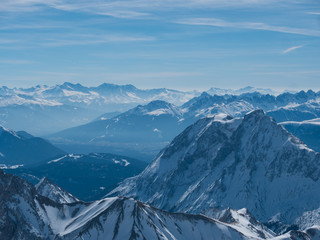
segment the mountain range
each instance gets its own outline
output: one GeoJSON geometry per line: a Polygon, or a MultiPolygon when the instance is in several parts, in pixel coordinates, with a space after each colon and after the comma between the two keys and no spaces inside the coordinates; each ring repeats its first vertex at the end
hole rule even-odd
{"type": "MultiPolygon", "coordinates": [[[[123,170],[136,163],[134,159],[108,154],[70,154],[52,158],[28,168],[34,172],[24,172],[33,181],[38,178],[38,183],[33,185],[20,178],[0,170],[0,239],[212,239],[213,235],[216,239],[319,239],[320,233],[320,197],[318,192],[320,181],[320,155],[307,146],[261,110],[254,110],[241,117],[234,118],[222,113],[200,119],[188,127],[160,152],[153,162],[139,175],[125,180],[104,198],[90,202],[83,202],[55,183],[60,179],[61,184],[77,176],[84,176],[89,184],[90,174],[93,169],[96,176],[100,171],[110,181],[112,172],[119,175],[114,166],[119,166],[123,170]],[[35,174],[36,170],[56,179],[52,181],[45,177],[40,180],[35,174]],[[66,179],[60,177],[62,172],[66,172],[66,179]]],[[[4,133],[22,140],[34,138],[29,134],[24,132],[17,133],[3,128],[4,133]]],[[[83,181],[76,184],[85,192],[86,186],[83,181]]],[[[169,114],[180,114],[174,107],[169,114]]],[[[5,171],[23,170],[23,166],[5,171]]],[[[155,102],[162,107],[163,102],[155,102]]],[[[139,114],[144,110],[137,108],[139,114]]]]}
{"type": "MultiPolygon", "coordinates": [[[[163,88],[155,89],[139,89],[132,85],[120,85],[104,83],[95,87],[90,87],[66,82],[55,86],[39,85],[28,88],[9,88],[4,86],[0,88],[0,124],[15,131],[24,130],[38,136],[49,134],[68,128],[87,123],[95,119],[99,116],[103,114],[115,112],[124,112],[140,104],[146,104],[155,100],[162,100],[180,106],[192,98],[200,95],[200,91],[181,91],[163,88]]],[[[277,94],[277,92],[267,89],[246,87],[238,90],[211,88],[208,92],[215,95],[223,95],[227,94],[234,95],[245,93],[259,92],[265,94],[277,94]]]]}
{"type": "Polygon", "coordinates": [[[86,123],[95,119],[100,115],[110,112],[118,111],[122,112],[138,105],[147,103],[153,100],[163,100],[174,103],[179,105],[200,94],[196,91],[190,92],[186,92],[169,89],[139,89],[132,85],[118,85],[105,83],[95,87],[87,87],[80,84],[74,84],[66,82],[64,84],[52,86],[40,85],[29,88],[12,88],[4,87],[0,88],[0,124],[8,128],[15,130],[24,130],[36,135],[43,135],[51,133],[67,128],[86,123]]]}
{"type": "Polygon", "coordinates": [[[181,133],[166,147],[157,156],[140,175],[127,179],[107,196],[113,195],[131,197],[165,210],[210,215],[214,211],[209,209],[224,209],[229,207],[235,209],[247,208],[258,220],[265,223],[278,233],[295,226],[301,227],[302,222],[305,229],[319,223],[319,218],[310,218],[306,221],[299,221],[302,216],[315,216],[319,215],[320,199],[319,190],[320,184],[320,154],[312,150],[268,116],[261,110],[255,110],[240,118],[235,118],[222,114],[209,118],[200,119],[181,133]]]}
{"type": "Polygon", "coordinates": [[[194,215],[183,213],[170,213],[132,199],[120,197],[107,198],[92,202],[81,202],[69,195],[66,201],[65,192],[59,187],[44,179],[36,188],[24,180],[0,170],[0,211],[1,215],[0,228],[0,238],[4,240],[51,239],[93,239],[97,240],[126,239],[136,240],[141,239],[184,239],[188,240],[195,239],[257,240],[268,239],[290,239],[313,240],[319,237],[320,229],[316,227],[309,228],[304,231],[290,231],[284,235],[278,236],[273,232],[254,219],[246,209],[236,211],[229,209],[223,212],[217,220],[203,215],[194,215]],[[53,189],[55,194],[44,189],[53,189]]]}
{"type": "Polygon", "coordinates": [[[313,240],[320,239],[320,154],[314,150],[319,150],[320,92],[306,91],[279,94],[267,89],[257,89],[249,87],[235,91],[213,88],[205,92],[186,92],[164,89],[141,90],[129,85],[103,84],[97,87],[86,87],[79,84],[64,83],[53,87],[39,86],[27,89],[0,88],[1,121],[19,126],[30,125],[36,132],[55,131],[64,124],[74,127],[46,135],[58,148],[45,139],[36,137],[24,131],[14,131],[0,126],[0,239],[98,239],[244,239],[257,240],[268,239],[279,240],[290,239],[313,240]],[[135,154],[147,160],[156,155],[149,164],[130,157],[135,154]],[[56,118],[50,119],[50,114],[56,118]]]}
{"type": "Polygon", "coordinates": [[[297,93],[284,93],[277,96],[261,94],[256,92],[237,95],[211,95],[205,92],[198,96],[179,106],[163,101],[157,100],[144,105],[140,105],[116,116],[110,117],[102,117],[92,122],[76,127],[65,130],[46,136],[55,144],[66,151],[70,152],[81,151],[84,153],[95,151],[106,151],[121,155],[128,151],[130,156],[142,159],[150,160],[167,144],[177,135],[182,132],[185,128],[199,119],[208,116],[212,116],[215,114],[224,113],[230,116],[235,117],[243,116],[247,112],[257,109],[263,109],[278,122],[307,120],[320,117],[320,93],[316,93],[310,90],[306,92],[302,91],[297,93]]]}

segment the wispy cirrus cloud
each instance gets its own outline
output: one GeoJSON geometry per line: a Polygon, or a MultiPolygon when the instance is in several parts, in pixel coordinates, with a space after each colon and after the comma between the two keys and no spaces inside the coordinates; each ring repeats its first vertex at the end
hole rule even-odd
{"type": "Polygon", "coordinates": [[[41,10],[43,7],[53,5],[51,4],[57,3],[62,1],[59,0],[12,0],[8,1],[1,1],[0,8],[0,12],[32,12],[41,10]]]}
{"type": "Polygon", "coordinates": [[[320,15],[320,12],[308,12],[308,14],[313,15],[320,15]]]}
{"type": "Polygon", "coordinates": [[[45,41],[41,43],[42,46],[51,47],[69,46],[82,45],[92,45],[108,43],[134,42],[145,41],[153,41],[157,38],[150,36],[140,36],[118,35],[114,34],[106,35],[87,34],[83,35],[75,35],[65,36],[62,38],[58,38],[60,37],[46,39],[45,41]]]}
{"type": "Polygon", "coordinates": [[[187,19],[182,19],[174,22],[181,24],[191,25],[206,26],[218,27],[231,28],[247,29],[258,30],[262,30],[269,31],[286,33],[302,35],[313,36],[320,37],[320,31],[318,30],[301,28],[297,28],[284,26],[276,26],[258,22],[231,22],[220,19],[214,18],[191,18],[187,19]]]}
{"type": "Polygon", "coordinates": [[[276,6],[278,8],[282,6],[298,5],[304,2],[301,0],[297,0],[293,2],[288,0],[271,0],[267,1],[263,0],[197,0],[131,0],[132,1],[125,0],[121,1],[111,0],[93,0],[89,1],[81,0],[12,0],[1,2],[0,8],[0,12],[27,12],[38,11],[44,8],[52,8],[64,11],[85,12],[100,15],[106,15],[119,18],[133,18],[149,16],[153,11],[166,10],[189,9],[224,9],[250,7],[268,7],[272,8],[276,6]]]}
{"type": "Polygon", "coordinates": [[[282,53],[282,54],[286,54],[300,48],[304,47],[304,45],[300,45],[298,46],[294,46],[284,50],[282,53]]]}

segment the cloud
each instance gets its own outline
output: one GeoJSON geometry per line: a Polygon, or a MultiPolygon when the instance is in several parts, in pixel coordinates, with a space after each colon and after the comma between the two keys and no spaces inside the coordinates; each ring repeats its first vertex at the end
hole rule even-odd
{"type": "Polygon", "coordinates": [[[100,35],[90,34],[86,34],[84,35],[76,35],[64,36],[64,38],[53,38],[49,39],[42,43],[43,46],[52,47],[66,46],[75,45],[92,45],[110,43],[132,42],[145,41],[154,41],[155,39],[154,37],[150,36],[139,36],[117,35],[100,35]]]}
{"type": "Polygon", "coordinates": [[[56,3],[60,0],[12,0],[8,1],[1,1],[0,8],[0,12],[32,12],[41,10],[43,7],[48,6],[49,6],[54,3],[56,3]]]}
{"type": "Polygon", "coordinates": [[[31,64],[35,63],[34,61],[26,60],[9,59],[8,59],[0,59],[0,64],[7,64],[20,65],[31,64]]]}
{"type": "Polygon", "coordinates": [[[243,29],[262,30],[269,31],[286,33],[302,35],[313,36],[320,37],[320,31],[318,30],[309,29],[301,28],[297,28],[282,26],[278,26],[270,25],[265,23],[253,22],[229,22],[221,19],[213,18],[190,18],[188,19],[184,19],[176,21],[176,23],[189,25],[210,26],[216,27],[235,28],[243,29]]]}
{"type": "Polygon", "coordinates": [[[304,45],[299,45],[301,46],[294,46],[287,49],[282,52],[282,54],[286,54],[300,48],[304,47],[304,45]]]}
{"type": "Polygon", "coordinates": [[[106,15],[119,18],[135,18],[149,16],[154,11],[164,10],[193,9],[224,9],[250,7],[259,7],[263,8],[267,7],[276,8],[285,7],[291,5],[295,6],[304,2],[301,0],[297,0],[293,2],[288,0],[239,0],[160,0],[124,0],[120,1],[114,0],[89,0],[91,1],[83,0],[10,0],[6,1],[3,1],[0,6],[0,12],[29,12],[42,10],[44,8],[52,8],[64,11],[85,12],[100,15],[106,15]]]}
{"type": "MultiPolygon", "coordinates": [[[[140,11],[137,10],[138,6],[132,5],[131,6],[131,2],[122,1],[119,3],[116,1],[111,2],[99,1],[86,1],[88,2],[80,1],[75,1],[68,3],[62,2],[55,3],[49,6],[58,10],[67,11],[84,12],[98,15],[102,15],[114,17],[119,18],[137,18],[151,15],[149,13],[140,11]]],[[[137,1],[132,1],[135,2],[137,1]]]]}

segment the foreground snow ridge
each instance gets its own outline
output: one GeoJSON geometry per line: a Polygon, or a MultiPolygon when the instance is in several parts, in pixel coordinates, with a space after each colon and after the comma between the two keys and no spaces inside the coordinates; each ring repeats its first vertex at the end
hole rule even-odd
{"type": "Polygon", "coordinates": [[[203,215],[196,215],[181,213],[170,213],[153,207],[133,199],[122,197],[107,198],[92,202],[83,202],[74,198],[75,202],[67,203],[57,202],[48,197],[65,199],[65,195],[56,193],[62,188],[54,187],[56,194],[52,195],[49,191],[40,191],[36,189],[48,189],[45,184],[53,185],[49,180],[43,179],[36,188],[24,180],[0,170],[0,239],[5,240],[49,239],[62,240],[86,239],[99,240],[124,240],[128,239],[137,240],[153,239],[172,240],[182,239],[187,240],[200,239],[207,240],[211,239],[240,240],[285,239],[300,239],[304,240],[317,239],[320,233],[319,227],[310,228],[303,232],[299,231],[291,231],[283,235],[278,236],[253,218],[245,208],[238,211],[229,209],[219,213],[218,219],[209,218],[203,215]]]}
{"type": "MultiPolygon", "coordinates": [[[[0,239],[93,239],[97,240],[102,239],[194,239],[235,239],[261,239],[250,237],[256,233],[249,233],[248,237],[239,231],[220,221],[199,215],[190,215],[182,213],[170,213],[155,208],[135,200],[126,198],[118,197],[108,198],[97,201],[86,203],[79,201],[71,203],[58,203],[47,197],[40,195],[36,188],[24,180],[9,174],[7,174],[0,170],[0,192],[1,190],[0,207],[1,216],[0,227],[0,239]]],[[[45,188],[45,183],[52,185],[50,181],[43,179],[38,186],[45,188]]],[[[44,195],[49,192],[43,191],[44,195]]],[[[60,189],[56,187],[56,192],[60,189]]]]}

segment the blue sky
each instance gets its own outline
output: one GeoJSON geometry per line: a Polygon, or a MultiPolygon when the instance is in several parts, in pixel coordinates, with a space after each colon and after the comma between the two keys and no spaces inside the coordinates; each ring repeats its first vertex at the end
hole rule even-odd
{"type": "Polygon", "coordinates": [[[200,0],[133,0],[129,1],[95,0],[90,1],[76,0],[0,0],[0,85],[13,86],[30,86],[40,84],[52,85],[68,81],[93,86],[106,82],[118,84],[133,84],[141,88],[165,87],[179,89],[206,89],[212,87],[237,88],[249,85],[257,87],[264,87],[282,89],[310,89],[320,90],[320,1],[296,0],[242,0],[200,0]]]}

